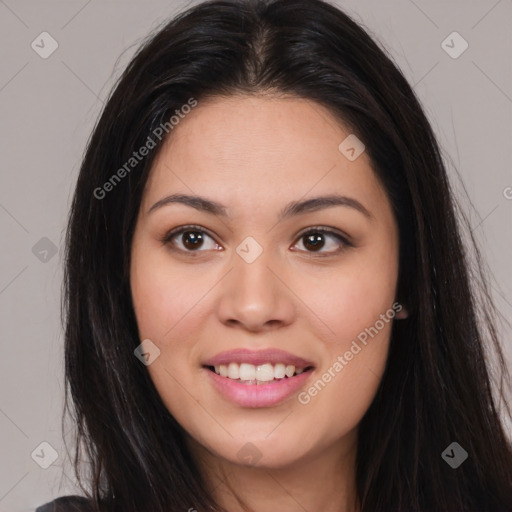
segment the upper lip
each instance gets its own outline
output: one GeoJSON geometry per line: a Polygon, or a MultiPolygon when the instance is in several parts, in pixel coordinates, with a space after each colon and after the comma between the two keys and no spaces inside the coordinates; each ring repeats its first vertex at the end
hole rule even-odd
{"type": "Polygon", "coordinates": [[[312,365],[312,363],[300,357],[279,349],[266,349],[256,351],[242,348],[222,352],[209,359],[202,364],[206,366],[226,365],[232,362],[241,363],[247,363],[255,365],[261,365],[267,363],[275,364],[280,363],[287,365],[293,365],[299,368],[305,368],[312,365]]]}

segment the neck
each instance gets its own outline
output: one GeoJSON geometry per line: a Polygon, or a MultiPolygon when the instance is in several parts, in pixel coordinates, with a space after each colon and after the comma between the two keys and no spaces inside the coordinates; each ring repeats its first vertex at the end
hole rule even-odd
{"type": "Polygon", "coordinates": [[[230,512],[265,512],[277,510],[281,512],[302,512],[306,510],[321,510],[325,512],[359,512],[355,481],[356,445],[357,433],[355,431],[333,445],[328,445],[324,449],[313,454],[309,454],[287,466],[267,467],[261,463],[256,466],[241,465],[214,455],[189,438],[189,445],[198,460],[203,477],[208,484],[211,494],[218,504],[230,512]],[[244,509],[242,502],[248,507],[244,509]]]}

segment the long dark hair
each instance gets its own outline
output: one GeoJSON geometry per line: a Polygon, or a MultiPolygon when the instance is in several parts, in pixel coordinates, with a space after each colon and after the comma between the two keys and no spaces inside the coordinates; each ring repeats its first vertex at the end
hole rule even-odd
{"type": "Polygon", "coordinates": [[[500,377],[496,394],[503,399],[502,385],[509,378],[497,337],[496,315],[478,251],[467,253],[462,242],[463,231],[436,138],[411,87],[392,61],[359,25],[337,8],[320,0],[217,0],[197,4],[158,29],[142,45],[114,87],[88,143],[73,200],[67,233],[63,311],[65,321],[66,407],[77,427],[74,462],[76,474],[97,510],[145,512],[222,510],[207,492],[192,454],[186,449],[184,431],[163,404],[145,368],[132,352],[140,343],[131,297],[129,277],[131,240],[145,182],[162,141],[153,134],[163,123],[172,138],[169,118],[192,98],[199,103],[209,97],[266,93],[311,99],[328,108],[365,143],[368,156],[392,203],[400,234],[399,300],[410,311],[409,318],[394,323],[386,370],[374,400],[360,424],[357,458],[357,491],[363,512],[440,511],[502,512],[512,510],[512,448],[501,423],[491,369],[500,377]],[[468,459],[455,470],[440,455],[454,441],[468,452],[468,459]],[[134,151],[146,144],[150,135],[158,146],[132,168],[126,166],[134,151]]]}

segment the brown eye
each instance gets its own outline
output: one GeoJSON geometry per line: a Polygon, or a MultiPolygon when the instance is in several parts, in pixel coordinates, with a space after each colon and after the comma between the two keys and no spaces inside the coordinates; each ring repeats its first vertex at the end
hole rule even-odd
{"type": "Polygon", "coordinates": [[[203,245],[204,239],[202,233],[195,231],[184,231],[181,235],[181,240],[183,244],[186,248],[190,250],[194,250],[199,248],[203,245]]]}
{"type": "Polygon", "coordinates": [[[321,249],[325,245],[324,234],[315,233],[303,236],[304,242],[304,246],[309,250],[317,251],[321,249]]]}
{"type": "Polygon", "coordinates": [[[304,232],[300,235],[299,239],[304,247],[306,252],[313,253],[318,253],[322,256],[328,256],[339,252],[351,244],[343,236],[331,230],[323,228],[310,228],[308,231],[304,232]],[[321,250],[326,247],[325,251],[321,250]]]}
{"type": "Polygon", "coordinates": [[[167,234],[162,241],[166,245],[168,245],[171,249],[190,253],[199,252],[203,252],[207,250],[216,250],[219,246],[215,242],[211,236],[206,233],[203,229],[193,226],[185,226],[174,230],[167,234]],[[209,248],[208,246],[208,240],[211,240],[209,248]]]}

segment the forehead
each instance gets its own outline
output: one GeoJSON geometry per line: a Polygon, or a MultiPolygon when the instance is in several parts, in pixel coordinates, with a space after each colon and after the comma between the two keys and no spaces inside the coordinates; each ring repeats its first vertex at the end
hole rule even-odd
{"type": "Polygon", "coordinates": [[[182,118],[162,147],[154,162],[145,191],[145,203],[158,200],[164,194],[173,192],[213,194],[220,202],[259,205],[275,200],[281,203],[307,195],[332,192],[359,195],[362,201],[377,201],[383,192],[372,168],[368,157],[364,152],[352,162],[340,151],[339,146],[352,132],[323,106],[309,100],[298,98],[235,96],[226,98],[214,98],[198,104],[191,112],[182,118]]]}

